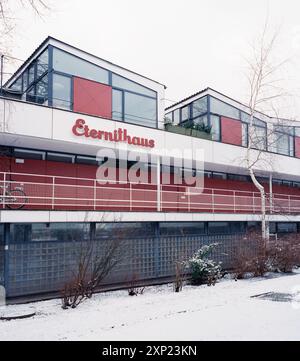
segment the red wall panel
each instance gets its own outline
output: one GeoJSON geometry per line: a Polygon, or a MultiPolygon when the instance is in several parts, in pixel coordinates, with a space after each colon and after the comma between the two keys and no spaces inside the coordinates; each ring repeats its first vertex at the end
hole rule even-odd
{"type": "Polygon", "coordinates": [[[295,156],[298,158],[300,158],[300,137],[297,137],[296,135],[295,140],[295,156]]]}
{"type": "Polygon", "coordinates": [[[0,156],[0,172],[9,172],[11,171],[10,166],[10,161],[11,163],[10,157],[0,156]]]}
{"type": "Polygon", "coordinates": [[[73,109],[75,112],[79,112],[103,117],[111,119],[112,115],[112,88],[107,85],[85,79],[74,77],[74,102],[73,109]]]}
{"type": "Polygon", "coordinates": [[[242,124],[241,122],[237,120],[224,117],[221,117],[221,122],[222,142],[224,143],[236,145],[242,145],[242,124]]]}

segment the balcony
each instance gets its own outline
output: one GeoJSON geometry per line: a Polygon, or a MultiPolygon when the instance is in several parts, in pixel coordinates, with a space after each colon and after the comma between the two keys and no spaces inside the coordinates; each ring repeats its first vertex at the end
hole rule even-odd
{"type": "MultiPolygon", "coordinates": [[[[181,185],[160,185],[145,183],[133,183],[116,181],[105,184],[94,179],[86,178],[78,178],[20,173],[0,172],[0,206],[2,210],[15,210],[19,209],[28,210],[69,211],[113,211],[136,212],[162,212],[207,213],[252,214],[259,214],[261,209],[259,192],[231,189],[206,188],[202,190],[181,185]]],[[[273,193],[273,195],[267,194],[267,212],[271,214],[286,215],[295,215],[300,214],[300,196],[296,195],[273,193]]]]}

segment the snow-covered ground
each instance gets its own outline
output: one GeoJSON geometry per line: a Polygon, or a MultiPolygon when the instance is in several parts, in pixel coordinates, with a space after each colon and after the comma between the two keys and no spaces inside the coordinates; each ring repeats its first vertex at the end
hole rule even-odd
{"type": "MultiPolygon", "coordinates": [[[[29,305],[36,309],[37,314],[34,318],[14,321],[0,321],[0,340],[192,340],[300,340],[300,303],[278,302],[258,299],[251,296],[268,292],[275,292],[292,293],[296,289],[300,289],[300,272],[289,275],[270,275],[270,277],[237,281],[229,280],[223,280],[214,287],[203,286],[199,287],[186,286],[181,293],[174,293],[171,285],[148,287],[143,295],[129,297],[127,291],[118,291],[99,294],[82,304],[76,310],[62,310],[60,306],[60,300],[54,300],[35,303],[29,305]]],[[[7,306],[11,308],[24,306],[7,306]]]]}

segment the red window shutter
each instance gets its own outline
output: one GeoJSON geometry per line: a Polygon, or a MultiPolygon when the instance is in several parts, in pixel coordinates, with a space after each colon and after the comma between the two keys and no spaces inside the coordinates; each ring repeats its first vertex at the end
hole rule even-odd
{"type": "Polygon", "coordinates": [[[84,113],[111,119],[112,115],[112,88],[109,86],[104,84],[89,80],[75,77],[74,80],[73,101],[74,99],[73,110],[76,112],[84,113]]]}
{"type": "Polygon", "coordinates": [[[232,119],[225,117],[221,117],[221,122],[222,142],[224,143],[236,145],[242,145],[242,123],[238,120],[232,119]]]}
{"type": "Polygon", "coordinates": [[[295,156],[298,158],[300,158],[300,137],[297,137],[296,135],[295,140],[295,156]]]}

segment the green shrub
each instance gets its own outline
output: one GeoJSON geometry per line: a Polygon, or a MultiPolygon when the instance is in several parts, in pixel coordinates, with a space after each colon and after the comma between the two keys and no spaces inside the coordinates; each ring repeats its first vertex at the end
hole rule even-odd
{"type": "Polygon", "coordinates": [[[215,285],[215,284],[221,276],[221,264],[216,262],[208,257],[211,253],[213,249],[218,245],[216,244],[209,245],[204,245],[186,262],[186,266],[191,270],[192,280],[192,284],[197,285],[206,284],[211,285],[215,285]]]}

